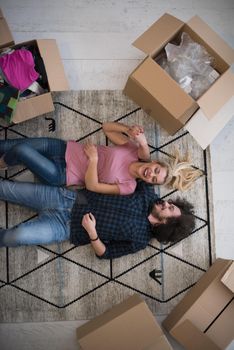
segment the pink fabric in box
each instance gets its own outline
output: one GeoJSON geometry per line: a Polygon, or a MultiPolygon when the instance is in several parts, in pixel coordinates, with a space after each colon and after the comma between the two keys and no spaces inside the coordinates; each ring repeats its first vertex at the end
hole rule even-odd
{"type": "Polygon", "coordinates": [[[23,49],[18,49],[12,53],[4,55],[0,58],[0,67],[4,76],[9,84],[14,87],[21,91],[26,90],[34,81],[38,79],[39,75],[34,68],[35,64],[32,54],[29,50],[23,49]]]}

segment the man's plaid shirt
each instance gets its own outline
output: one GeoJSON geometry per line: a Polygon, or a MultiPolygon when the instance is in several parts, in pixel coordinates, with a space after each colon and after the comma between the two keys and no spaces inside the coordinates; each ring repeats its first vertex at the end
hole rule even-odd
{"type": "Polygon", "coordinates": [[[106,250],[104,254],[101,258],[110,259],[133,253],[145,248],[152,237],[150,227],[151,226],[147,218],[149,213],[149,209],[154,200],[158,198],[152,186],[143,182],[139,182],[135,193],[125,196],[109,195],[105,195],[92,192],[85,189],[78,192],[76,201],[72,209],[71,226],[71,232],[70,239],[72,243],[78,246],[90,243],[89,236],[81,224],[83,215],[90,212],[96,217],[96,230],[101,240],[106,246],[106,250]]]}

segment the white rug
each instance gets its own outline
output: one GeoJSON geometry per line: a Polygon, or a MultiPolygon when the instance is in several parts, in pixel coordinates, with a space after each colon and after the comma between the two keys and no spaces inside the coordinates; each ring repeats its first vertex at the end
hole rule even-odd
{"type": "MultiPolygon", "coordinates": [[[[81,91],[81,92],[54,93],[55,112],[36,118],[15,126],[0,128],[0,137],[4,138],[45,136],[79,140],[91,139],[95,143],[106,144],[106,139],[101,130],[101,122],[119,120],[130,124],[137,123],[143,125],[152,151],[152,158],[166,159],[168,154],[172,153],[175,146],[184,154],[189,149],[193,159],[194,165],[206,171],[207,175],[199,179],[191,190],[183,194],[178,192],[170,194],[165,188],[154,188],[160,196],[183,197],[194,203],[196,210],[196,229],[192,235],[176,245],[162,246],[154,239],[144,251],[110,261],[100,261],[94,255],[90,246],[86,246],[75,248],[67,242],[63,244],[41,247],[0,248],[0,322],[50,321],[87,319],[92,318],[136,292],[144,298],[152,311],[158,315],[168,314],[189,289],[202,275],[210,265],[214,257],[214,236],[211,192],[211,180],[209,150],[204,152],[186,131],[180,130],[174,137],[170,136],[120,91],[81,91]]],[[[10,227],[25,220],[29,220],[35,214],[28,210],[0,202],[0,214],[1,226],[8,225],[10,227]]],[[[2,171],[0,175],[19,181],[35,180],[28,170],[18,167],[6,172],[2,171]]]]}

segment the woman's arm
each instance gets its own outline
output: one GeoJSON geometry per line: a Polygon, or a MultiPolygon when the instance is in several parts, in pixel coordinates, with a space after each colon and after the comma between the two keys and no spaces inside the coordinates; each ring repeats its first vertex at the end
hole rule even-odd
{"type": "Polygon", "coordinates": [[[121,123],[115,122],[107,122],[102,124],[102,126],[104,134],[106,135],[111,142],[117,145],[121,145],[129,141],[127,136],[122,133],[124,133],[128,135],[129,126],[126,125],[121,123]]]}
{"type": "Polygon", "coordinates": [[[138,133],[140,134],[135,135],[134,139],[138,144],[138,158],[141,160],[146,161],[150,161],[150,152],[149,148],[144,132],[142,133],[138,133]]]}
{"type": "Polygon", "coordinates": [[[90,242],[95,252],[95,254],[99,256],[100,257],[105,253],[106,249],[106,247],[104,243],[99,239],[96,229],[96,221],[94,216],[92,213],[88,213],[83,216],[82,222],[82,226],[84,227],[88,234],[90,239],[90,242]]]}
{"type": "Polygon", "coordinates": [[[98,161],[98,155],[97,151],[96,146],[95,146],[91,144],[86,144],[84,148],[84,150],[86,154],[89,159],[89,161],[85,176],[85,184],[87,189],[94,192],[108,194],[120,194],[120,191],[118,185],[112,184],[108,184],[100,183],[98,179],[97,167],[98,161]]]}
{"type": "Polygon", "coordinates": [[[115,144],[120,145],[124,144],[129,141],[129,139],[138,143],[138,155],[139,159],[146,161],[150,161],[150,153],[146,138],[145,136],[143,127],[136,125],[129,126],[121,123],[114,122],[111,122],[107,123],[103,123],[103,130],[108,139],[115,144]],[[126,135],[122,134],[125,133],[126,135]]]}

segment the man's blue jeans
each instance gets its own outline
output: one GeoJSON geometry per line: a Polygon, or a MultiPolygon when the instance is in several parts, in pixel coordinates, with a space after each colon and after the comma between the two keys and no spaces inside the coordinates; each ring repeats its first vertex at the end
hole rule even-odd
{"type": "Polygon", "coordinates": [[[0,140],[0,157],[4,155],[4,161],[9,166],[19,165],[22,164],[35,174],[42,182],[55,186],[58,186],[66,184],[66,164],[65,160],[66,142],[62,140],[53,138],[45,138],[22,138],[16,139],[0,140]]]}
{"type": "Polygon", "coordinates": [[[60,187],[54,187],[42,184],[34,183],[13,182],[8,180],[0,181],[0,200],[7,201],[34,209],[38,213],[38,217],[9,229],[0,228],[0,246],[16,246],[25,245],[48,244],[55,242],[59,242],[70,239],[70,228],[71,212],[77,193],[60,187]]]}

